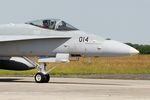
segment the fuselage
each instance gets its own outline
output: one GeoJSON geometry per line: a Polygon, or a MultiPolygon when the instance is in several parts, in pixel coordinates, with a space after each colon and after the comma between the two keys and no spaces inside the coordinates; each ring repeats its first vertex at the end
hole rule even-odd
{"type": "MultiPolygon", "coordinates": [[[[33,69],[37,67],[38,68],[38,72],[35,76],[35,81],[38,83],[45,83],[49,82],[50,77],[47,70],[45,62],[69,62],[69,57],[72,56],[108,56],[122,56],[131,55],[139,53],[137,50],[127,45],[120,42],[100,37],[93,34],[88,34],[79,30],[71,25],[61,20],[57,19],[45,19],[43,20],[38,20],[30,22],[28,22],[24,24],[12,24],[0,25],[0,69],[13,70],[28,70],[33,69]],[[42,64],[38,64],[27,58],[27,57],[31,56],[38,56],[38,62],[42,64]]],[[[50,71],[54,69],[53,67],[50,71]]]]}
{"type": "Polygon", "coordinates": [[[34,26],[33,25],[25,24],[8,24],[6,25],[1,25],[0,28],[0,56],[54,56],[58,53],[68,53],[71,55],[91,56],[122,56],[135,54],[139,53],[137,50],[127,45],[117,41],[112,40],[108,40],[99,36],[97,36],[93,34],[88,34],[79,30],[65,31],[51,30],[34,26]],[[58,37],[69,37],[69,39],[65,39],[57,38],[58,37]],[[41,38],[43,39],[38,39],[41,38]]]}

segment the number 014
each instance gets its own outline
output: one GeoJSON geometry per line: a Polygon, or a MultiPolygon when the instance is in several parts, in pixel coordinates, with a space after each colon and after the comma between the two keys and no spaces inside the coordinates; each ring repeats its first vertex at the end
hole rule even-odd
{"type": "Polygon", "coordinates": [[[87,37],[79,37],[79,42],[88,42],[89,38],[87,37]]]}

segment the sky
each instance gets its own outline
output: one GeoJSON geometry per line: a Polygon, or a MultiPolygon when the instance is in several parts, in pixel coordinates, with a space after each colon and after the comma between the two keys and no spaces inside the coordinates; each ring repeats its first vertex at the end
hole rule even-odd
{"type": "Polygon", "coordinates": [[[15,23],[23,23],[29,21],[38,19],[51,18],[58,18],[64,20],[70,24],[85,32],[94,34],[107,38],[109,38],[123,42],[129,42],[139,44],[149,44],[150,46],[150,0],[0,0],[0,24],[15,23]]]}

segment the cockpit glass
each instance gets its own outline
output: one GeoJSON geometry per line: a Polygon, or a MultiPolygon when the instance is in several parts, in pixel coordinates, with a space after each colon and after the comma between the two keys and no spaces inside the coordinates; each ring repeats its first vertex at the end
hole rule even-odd
{"type": "Polygon", "coordinates": [[[67,23],[63,21],[60,21],[57,25],[56,30],[63,31],[69,31],[74,30],[78,30],[78,29],[67,23]]]}
{"type": "Polygon", "coordinates": [[[67,31],[78,30],[78,29],[67,23],[58,19],[48,19],[44,20],[38,20],[30,22],[25,23],[28,24],[42,28],[53,30],[62,31],[67,31]]]}

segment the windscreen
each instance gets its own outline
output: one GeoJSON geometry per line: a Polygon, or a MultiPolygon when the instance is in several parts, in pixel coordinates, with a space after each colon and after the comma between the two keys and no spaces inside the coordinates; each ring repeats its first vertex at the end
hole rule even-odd
{"type": "Polygon", "coordinates": [[[78,30],[78,29],[67,23],[63,21],[62,21],[58,23],[56,29],[57,30],[61,31],[65,31],[78,30]]]}
{"type": "Polygon", "coordinates": [[[42,28],[47,29],[61,31],[67,31],[78,30],[78,29],[67,23],[63,21],[56,19],[53,19],[49,20],[38,20],[25,23],[28,24],[42,28]]]}

